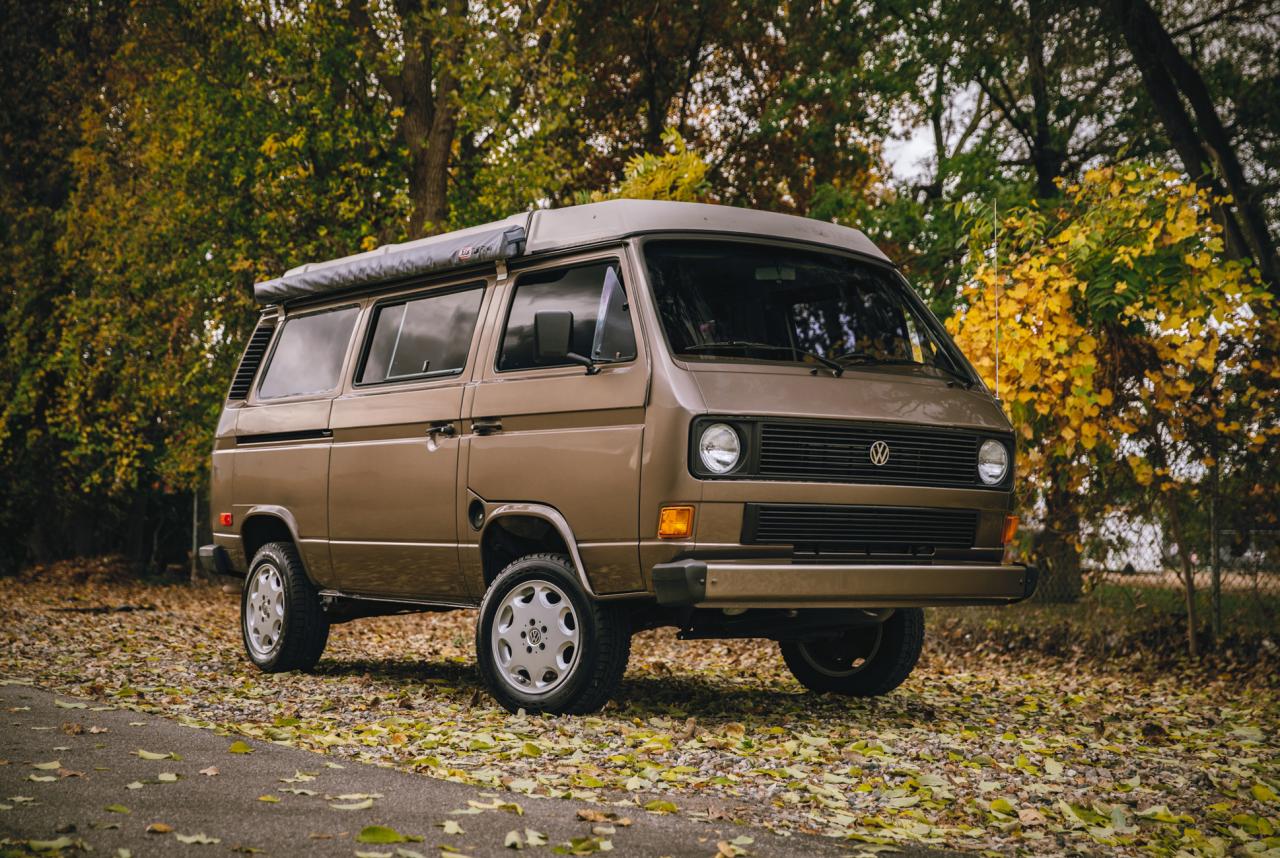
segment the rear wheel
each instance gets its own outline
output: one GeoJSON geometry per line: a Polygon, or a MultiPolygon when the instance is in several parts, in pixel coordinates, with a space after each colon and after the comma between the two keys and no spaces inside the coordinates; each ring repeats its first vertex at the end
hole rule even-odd
{"type": "Polygon", "coordinates": [[[626,614],[619,608],[593,601],[582,588],[569,558],[558,554],[532,554],[514,561],[497,576],[482,601],[477,627],[476,649],[479,671],[488,689],[506,710],[517,711],[584,714],[598,709],[614,694],[629,657],[630,634],[626,614]]]}
{"type": "Polygon", "coordinates": [[[319,659],[327,643],[329,625],[314,587],[307,576],[295,546],[287,541],[265,544],[255,555],[242,592],[241,611],[242,637],[246,652],[256,666],[269,673],[311,669],[319,659]]]}
{"type": "Polygon", "coordinates": [[[795,678],[811,691],[836,693],[849,696],[868,697],[886,694],[900,685],[912,671],[922,650],[924,631],[923,610],[918,608],[898,609],[884,621],[871,625],[852,627],[837,636],[804,641],[784,641],[779,644],[785,663],[795,678]]]}

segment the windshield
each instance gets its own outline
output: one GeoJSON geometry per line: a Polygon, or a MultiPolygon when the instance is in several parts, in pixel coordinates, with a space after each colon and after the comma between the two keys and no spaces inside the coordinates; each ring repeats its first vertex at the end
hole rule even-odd
{"type": "Polygon", "coordinates": [[[938,327],[893,270],[836,254],[726,241],[662,240],[645,244],[646,265],[661,319],[672,353],[691,358],[729,358],[799,362],[836,368],[885,365],[912,366],[971,380],[938,327]]]}

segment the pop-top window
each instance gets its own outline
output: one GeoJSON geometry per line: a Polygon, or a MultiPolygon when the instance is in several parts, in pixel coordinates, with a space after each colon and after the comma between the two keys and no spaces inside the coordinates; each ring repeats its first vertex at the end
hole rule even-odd
{"type": "Polygon", "coordinates": [[[260,399],[325,393],[338,388],[343,363],[358,314],[358,308],[353,306],[287,319],[271,357],[258,393],[260,399]]]}
{"type": "Polygon", "coordinates": [[[418,378],[450,375],[460,373],[465,366],[484,290],[476,287],[380,305],[376,311],[366,358],[357,382],[363,384],[402,381],[418,378]]]}
{"type": "Polygon", "coordinates": [[[497,368],[503,371],[548,366],[537,361],[535,354],[534,322],[538,311],[570,311],[573,315],[571,352],[588,356],[598,363],[627,361],[636,358],[636,345],[620,269],[616,261],[534,272],[519,278],[507,322],[497,368]]]}

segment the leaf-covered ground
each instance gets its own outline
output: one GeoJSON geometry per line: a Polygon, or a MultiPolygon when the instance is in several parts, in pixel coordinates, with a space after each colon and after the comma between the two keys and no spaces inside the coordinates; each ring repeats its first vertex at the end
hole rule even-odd
{"type": "Polygon", "coordinates": [[[823,698],[802,692],[767,641],[679,642],[666,630],[638,635],[620,697],[597,716],[548,718],[508,716],[482,692],[472,668],[472,612],[373,619],[335,627],[324,659],[314,675],[267,676],[254,671],[242,655],[237,622],[238,596],[212,587],[146,586],[91,577],[76,581],[0,580],[0,674],[32,679],[41,686],[156,712],[241,735],[276,740],[335,756],[378,761],[438,777],[529,793],[608,803],[630,802],[653,809],[847,838],[853,847],[914,843],[968,850],[1053,854],[1066,850],[1118,854],[1280,854],[1280,694],[1273,683],[1136,671],[1132,662],[1109,669],[1006,654],[966,654],[955,646],[932,647],[908,682],[890,697],[869,701],[823,698]]]}

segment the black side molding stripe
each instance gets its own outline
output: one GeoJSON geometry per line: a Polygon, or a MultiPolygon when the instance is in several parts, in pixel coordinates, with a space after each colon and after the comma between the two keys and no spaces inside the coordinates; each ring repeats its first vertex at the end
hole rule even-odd
{"type": "Polygon", "coordinates": [[[312,430],[302,430],[285,432],[242,435],[236,437],[236,445],[255,444],[288,441],[315,440],[331,438],[333,433],[328,429],[316,429],[312,430]]]}

